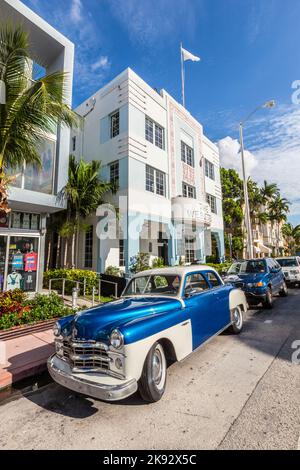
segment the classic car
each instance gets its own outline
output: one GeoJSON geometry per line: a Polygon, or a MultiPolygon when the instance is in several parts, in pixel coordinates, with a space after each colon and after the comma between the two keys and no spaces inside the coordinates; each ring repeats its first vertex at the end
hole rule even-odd
{"type": "Polygon", "coordinates": [[[286,283],[289,285],[297,285],[297,283],[300,288],[300,257],[298,256],[292,256],[288,257],[284,257],[276,258],[276,260],[280,265],[282,267],[283,273],[285,277],[286,283]]]}
{"type": "Polygon", "coordinates": [[[63,386],[86,395],[109,401],[124,399],[138,390],[145,401],[152,402],[158,401],[165,391],[168,365],[173,362],[182,360],[208,340],[226,329],[235,334],[241,333],[243,325],[243,314],[248,309],[244,293],[230,285],[225,285],[216,271],[208,266],[175,267],[148,270],[136,274],[127,285],[120,299],[82,311],[57,321],[54,327],[56,353],[48,359],[48,369],[53,379],[63,386]]]}
{"type": "Polygon", "coordinates": [[[264,307],[269,309],[273,307],[273,297],[276,293],[284,297],[288,295],[287,287],[282,269],[276,260],[272,258],[259,258],[261,259],[256,259],[234,262],[229,269],[226,276],[223,279],[225,283],[230,283],[234,286],[243,290],[250,305],[257,305],[261,302],[264,307]]]}

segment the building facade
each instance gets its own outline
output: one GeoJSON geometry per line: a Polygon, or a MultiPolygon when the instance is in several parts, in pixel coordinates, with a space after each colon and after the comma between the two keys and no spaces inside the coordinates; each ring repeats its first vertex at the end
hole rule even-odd
{"type": "MultiPolygon", "coordinates": [[[[47,220],[47,216],[63,208],[62,203],[58,201],[57,194],[66,183],[67,178],[69,155],[70,131],[65,127],[56,126],[52,133],[46,136],[40,147],[42,170],[38,171],[34,168],[29,166],[14,170],[15,179],[9,193],[9,203],[12,211],[8,216],[0,212],[0,290],[12,289],[19,287],[27,291],[35,291],[41,289],[44,264],[45,243],[47,220]]],[[[42,65],[46,73],[64,71],[68,73],[68,92],[65,101],[71,106],[74,51],[74,47],[71,42],[18,0],[0,0],[0,14],[2,22],[6,21],[17,25],[21,24],[29,34],[32,64],[42,65]]]]}
{"type": "Polygon", "coordinates": [[[134,257],[140,252],[149,253],[150,263],[157,257],[162,258],[165,264],[173,265],[180,262],[205,261],[206,257],[212,254],[220,260],[224,254],[222,206],[218,148],[204,135],[201,124],[163,89],[159,92],[152,88],[129,68],[119,75],[76,109],[81,116],[85,116],[83,130],[71,132],[71,152],[79,158],[82,154],[86,160],[102,160],[102,177],[118,185],[117,194],[113,195],[110,201],[118,210],[116,236],[104,236],[107,229],[107,214],[99,209],[96,216],[89,219],[90,229],[81,235],[78,252],[80,267],[103,272],[109,266],[116,266],[128,271],[134,257]]]}

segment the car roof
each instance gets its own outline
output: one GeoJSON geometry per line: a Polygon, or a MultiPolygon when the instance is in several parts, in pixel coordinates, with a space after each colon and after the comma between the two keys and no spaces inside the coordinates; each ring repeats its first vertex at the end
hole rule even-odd
{"type": "Polygon", "coordinates": [[[204,271],[210,270],[214,272],[218,272],[215,269],[210,266],[204,265],[191,265],[187,266],[179,266],[160,268],[151,269],[139,272],[133,277],[137,277],[145,275],[159,275],[163,274],[168,275],[178,275],[183,276],[187,273],[195,272],[204,271]]]}

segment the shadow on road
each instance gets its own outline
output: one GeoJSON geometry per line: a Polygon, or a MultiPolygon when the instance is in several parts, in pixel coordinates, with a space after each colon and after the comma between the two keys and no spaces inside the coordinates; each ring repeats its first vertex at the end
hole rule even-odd
{"type": "MultiPolygon", "coordinates": [[[[292,353],[291,344],[296,339],[300,339],[300,289],[290,289],[290,295],[286,298],[276,297],[273,310],[267,310],[260,307],[256,307],[248,312],[244,328],[241,334],[233,337],[233,341],[238,341],[253,349],[254,354],[252,360],[256,361],[255,351],[262,352],[273,357],[280,355],[281,348],[285,344],[291,351],[290,357],[287,353],[280,359],[290,362],[292,353]],[[290,345],[286,344],[290,341],[290,345]]],[[[89,398],[71,391],[62,387],[57,384],[51,383],[51,384],[31,394],[25,395],[27,399],[39,406],[51,412],[74,418],[80,420],[91,416],[99,411],[99,406],[102,402],[101,411],[101,415],[105,415],[106,406],[113,406],[114,404],[110,404],[89,398]]],[[[117,406],[146,406],[145,402],[141,399],[138,393],[124,400],[117,402],[117,406]]],[[[193,354],[199,355],[199,363],[201,360],[202,353],[201,349],[193,354]]],[[[176,368],[176,362],[172,367],[176,368]]],[[[223,333],[227,336],[227,332],[223,333]]]]}

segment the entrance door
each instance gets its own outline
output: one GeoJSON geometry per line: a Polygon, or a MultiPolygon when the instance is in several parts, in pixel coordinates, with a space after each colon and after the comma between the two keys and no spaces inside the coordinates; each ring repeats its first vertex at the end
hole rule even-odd
{"type": "Polygon", "coordinates": [[[11,290],[20,289],[27,292],[36,291],[37,285],[38,263],[39,239],[34,237],[29,237],[25,236],[10,236],[9,239],[8,262],[6,281],[6,290],[11,290]]]}
{"type": "Polygon", "coordinates": [[[0,235],[0,292],[3,292],[4,288],[5,272],[5,267],[7,244],[7,237],[2,235],[0,235]]]}

